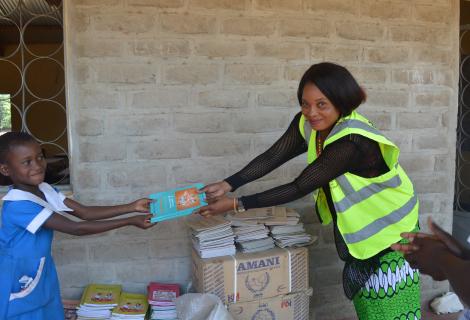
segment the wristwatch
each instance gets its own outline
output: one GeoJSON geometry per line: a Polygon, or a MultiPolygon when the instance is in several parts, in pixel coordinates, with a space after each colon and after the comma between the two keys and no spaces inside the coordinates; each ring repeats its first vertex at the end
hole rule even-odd
{"type": "Polygon", "coordinates": [[[237,198],[237,212],[245,212],[246,210],[241,199],[239,198],[237,198]]]}

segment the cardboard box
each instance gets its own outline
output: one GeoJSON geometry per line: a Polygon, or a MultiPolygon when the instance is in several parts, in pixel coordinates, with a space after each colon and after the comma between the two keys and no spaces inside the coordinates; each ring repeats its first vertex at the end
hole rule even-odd
{"type": "Polygon", "coordinates": [[[258,300],[259,301],[242,302],[233,304],[229,304],[228,309],[230,313],[235,320],[271,319],[288,320],[309,320],[309,302],[312,292],[312,288],[304,291],[258,300]]]}
{"type": "Polygon", "coordinates": [[[197,291],[201,293],[212,293],[220,297],[224,304],[256,300],[304,290],[309,288],[308,273],[308,248],[300,248],[289,248],[285,249],[277,248],[255,253],[238,253],[234,256],[228,256],[206,259],[201,259],[194,250],[192,255],[193,283],[197,291]]]}

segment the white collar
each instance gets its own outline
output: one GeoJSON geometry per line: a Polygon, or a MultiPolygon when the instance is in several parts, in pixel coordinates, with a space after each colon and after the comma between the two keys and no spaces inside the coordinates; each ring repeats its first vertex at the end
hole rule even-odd
{"type": "Polygon", "coordinates": [[[10,189],[8,193],[1,199],[4,201],[18,201],[25,200],[33,202],[38,204],[55,212],[61,213],[64,211],[73,211],[73,209],[68,208],[63,201],[65,198],[62,194],[56,191],[53,187],[48,184],[43,182],[38,186],[41,192],[43,192],[46,198],[47,202],[35,195],[29,192],[17,189],[10,189]]]}

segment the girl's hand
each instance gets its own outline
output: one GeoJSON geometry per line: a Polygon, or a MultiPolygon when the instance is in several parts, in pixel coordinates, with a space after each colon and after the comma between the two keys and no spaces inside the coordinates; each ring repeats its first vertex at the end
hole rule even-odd
{"type": "Polygon", "coordinates": [[[198,214],[199,214],[205,217],[219,214],[224,213],[233,209],[233,205],[235,199],[224,196],[212,202],[208,205],[200,208],[193,213],[198,214]]]}
{"type": "Polygon", "coordinates": [[[224,196],[224,195],[232,190],[232,187],[225,181],[221,181],[207,185],[203,188],[198,191],[207,193],[206,194],[206,199],[211,200],[209,199],[213,199],[224,196]]]}
{"type": "Polygon", "coordinates": [[[153,215],[150,214],[146,215],[138,215],[130,217],[130,224],[141,229],[147,229],[156,225],[158,223],[151,223],[150,220],[152,216],[153,215]]]}
{"type": "Polygon", "coordinates": [[[150,211],[150,204],[153,200],[147,198],[143,198],[135,201],[131,204],[132,210],[132,212],[149,213],[150,211]]]}

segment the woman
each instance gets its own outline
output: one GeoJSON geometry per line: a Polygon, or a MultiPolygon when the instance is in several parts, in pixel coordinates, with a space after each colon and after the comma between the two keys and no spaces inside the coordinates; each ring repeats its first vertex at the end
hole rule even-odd
{"type": "Polygon", "coordinates": [[[210,204],[199,209],[198,213],[205,215],[219,214],[230,210],[243,211],[247,209],[284,204],[314,192],[316,211],[323,224],[334,223],[334,234],[338,254],[345,263],[343,274],[343,285],[346,296],[353,301],[359,319],[420,319],[419,276],[418,271],[411,268],[401,253],[392,251],[389,246],[402,240],[400,233],[417,230],[418,212],[419,205],[411,181],[398,163],[399,148],[380,133],[366,118],[354,110],[366,100],[366,95],[348,70],[341,66],[331,63],[321,63],[312,66],[306,71],[300,82],[297,94],[301,110],[294,118],[286,132],[273,146],[250,162],[246,167],[223,181],[210,184],[201,190],[205,192],[210,204]],[[298,177],[291,182],[263,192],[239,198],[230,198],[225,194],[265,175],[289,160],[307,151],[307,166],[298,177]]]}

